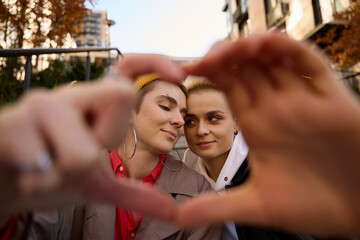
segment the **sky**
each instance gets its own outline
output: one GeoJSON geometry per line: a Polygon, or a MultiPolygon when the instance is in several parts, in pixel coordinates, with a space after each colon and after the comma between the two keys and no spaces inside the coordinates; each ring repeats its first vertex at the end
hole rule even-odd
{"type": "Polygon", "coordinates": [[[94,7],[88,6],[95,10],[101,10],[108,11],[110,18],[117,23],[111,27],[111,47],[117,47],[123,53],[155,53],[164,54],[176,57],[199,57],[204,55],[213,43],[226,37],[227,36],[226,23],[226,16],[222,9],[225,0],[97,0],[94,7]]]}

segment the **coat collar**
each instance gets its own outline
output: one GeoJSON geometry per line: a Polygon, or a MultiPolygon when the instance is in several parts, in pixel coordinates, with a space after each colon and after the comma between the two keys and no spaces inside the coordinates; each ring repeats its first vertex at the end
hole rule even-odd
{"type": "MultiPolygon", "coordinates": [[[[166,167],[164,166],[160,175],[155,184],[155,186],[161,189],[167,193],[173,196],[177,204],[178,204],[188,198],[198,195],[201,190],[199,186],[197,175],[199,174],[194,171],[189,169],[181,160],[177,160],[176,158],[169,154],[167,156],[165,163],[166,167]],[[176,171],[170,171],[172,170],[178,170],[176,171]]],[[[145,239],[150,240],[161,239],[165,239],[175,234],[179,236],[184,236],[185,231],[169,223],[164,222],[159,220],[144,216],[136,237],[136,239],[145,239]]]]}
{"type": "Polygon", "coordinates": [[[155,184],[157,187],[170,194],[180,194],[188,196],[193,197],[199,194],[199,190],[197,186],[197,181],[196,172],[189,169],[181,160],[177,160],[176,158],[169,154],[167,156],[165,163],[166,167],[164,166],[160,175],[158,179],[155,184]],[[178,170],[176,171],[170,171],[172,170],[178,170]]]}
{"type": "MultiPolygon", "coordinates": [[[[165,192],[172,195],[177,203],[181,202],[186,198],[198,195],[200,190],[195,171],[192,171],[180,160],[175,159],[172,155],[167,154],[165,164],[167,167],[163,167],[160,175],[155,184],[156,187],[161,189],[165,192]],[[168,169],[178,170],[176,171],[172,171],[168,169]]],[[[115,217],[116,211],[115,205],[110,205],[94,203],[88,203],[85,208],[84,225],[83,233],[84,239],[114,239],[115,227],[115,217]]],[[[184,231],[168,223],[162,221],[144,216],[136,237],[136,239],[160,239],[164,239],[179,231],[184,231]]]]}

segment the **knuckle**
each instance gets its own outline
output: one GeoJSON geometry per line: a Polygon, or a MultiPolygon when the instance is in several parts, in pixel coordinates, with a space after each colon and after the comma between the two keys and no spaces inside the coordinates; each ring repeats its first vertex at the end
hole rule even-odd
{"type": "Polygon", "coordinates": [[[43,105],[43,103],[48,103],[52,101],[53,100],[53,96],[52,95],[48,90],[42,89],[37,89],[25,95],[23,101],[24,104],[30,106],[30,107],[38,105],[43,105]]]}

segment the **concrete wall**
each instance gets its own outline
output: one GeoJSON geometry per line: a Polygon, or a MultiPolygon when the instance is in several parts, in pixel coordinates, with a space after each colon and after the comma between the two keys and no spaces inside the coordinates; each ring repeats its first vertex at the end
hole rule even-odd
{"type": "Polygon", "coordinates": [[[181,136],[179,140],[176,145],[175,144],[174,150],[171,151],[170,154],[177,158],[181,157],[180,158],[182,161],[184,154],[184,153],[187,148],[187,145],[186,140],[184,135],[182,136],[181,136]]]}

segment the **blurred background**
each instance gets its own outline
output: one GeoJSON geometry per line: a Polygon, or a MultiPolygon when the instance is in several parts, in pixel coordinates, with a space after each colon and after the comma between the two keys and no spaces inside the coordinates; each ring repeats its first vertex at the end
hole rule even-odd
{"type": "MultiPolygon", "coordinates": [[[[360,50],[360,0],[184,0],[180,1],[170,0],[120,0],[116,1],[104,0],[1,0],[0,7],[0,106],[6,103],[15,101],[25,92],[31,88],[39,87],[54,88],[60,84],[76,81],[89,81],[100,77],[105,74],[110,64],[121,58],[124,53],[157,53],[169,55],[173,61],[181,64],[195,60],[205,54],[213,43],[224,38],[234,40],[255,33],[280,31],[292,38],[311,42],[313,46],[321,48],[332,60],[332,66],[342,77],[342,81],[353,90],[354,94],[359,94],[360,50]]],[[[182,138],[177,145],[181,155],[187,144],[182,138]]]]}

